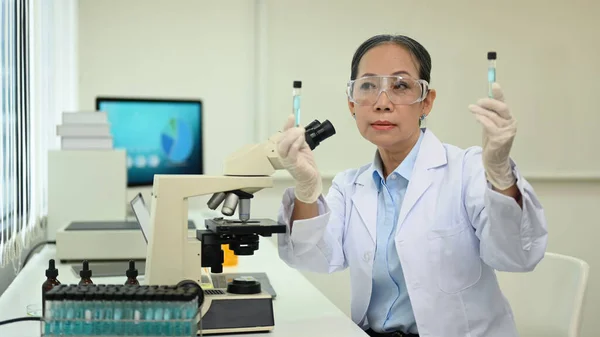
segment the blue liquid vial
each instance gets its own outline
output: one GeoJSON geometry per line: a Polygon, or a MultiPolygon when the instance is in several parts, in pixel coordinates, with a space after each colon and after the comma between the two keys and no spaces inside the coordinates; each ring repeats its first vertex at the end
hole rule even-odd
{"type": "Polygon", "coordinates": [[[488,52],[487,56],[488,62],[488,95],[491,99],[493,97],[492,86],[496,81],[496,65],[497,53],[492,51],[488,52]]]}
{"type": "Polygon", "coordinates": [[[292,91],[293,99],[293,111],[295,119],[295,125],[296,127],[300,126],[301,109],[300,108],[301,94],[302,82],[300,81],[294,81],[293,84],[293,93],[292,91]]]}

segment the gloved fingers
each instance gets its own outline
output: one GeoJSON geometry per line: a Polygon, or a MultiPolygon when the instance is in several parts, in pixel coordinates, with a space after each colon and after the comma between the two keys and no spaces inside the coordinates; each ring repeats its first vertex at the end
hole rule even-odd
{"type": "Polygon", "coordinates": [[[287,119],[285,124],[284,125],[283,130],[284,132],[288,130],[294,126],[295,122],[295,118],[293,114],[290,114],[287,119]]]}
{"type": "Polygon", "coordinates": [[[479,119],[478,117],[484,117],[492,123],[493,127],[497,129],[500,128],[504,128],[511,124],[510,120],[505,119],[499,116],[496,112],[488,110],[480,106],[476,105],[470,105],[469,110],[479,119]]]}
{"type": "Polygon", "coordinates": [[[292,145],[296,142],[298,138],[302,137],[303,141],[304,134],[304,130],[301,128],[293,128],[285,131],[282,137],[278,143],[278,153],[281,158],[287,158],[291,149],[292,145]]]}
{"type": "Polygon", "coordinates": [[[476,119],[484,128],[488,130],[492,130],[497,129],[497,127],[494,122],[489,117],[484,114],[475,113],[475,117],[476,119]]]}
{"type": "Polygon", "coordinates": [[[509,110],[507,104],[501,101],[495,99],[489,98],[483,98],[478,100],[477,104],[485,109],[492,111],[496,113],[501,117],[505,119],[511,119],[511,115],[509,110]]]}
{"type": "Polygon", "coordinates": [[[494,83],[492,83],[492,97],[497,100],[503,102],[505,101],[504,94],[502,89],[500,85],[496,82],[494,83]]]}
{"type": "Polygon", "coordinates": [[[289,149],[287,159],[292,162],[294,162],[297,160],[298,154],[300,150],[304,144],[305,140],[301,137],[297,137],[292,143],[289,149]]]}

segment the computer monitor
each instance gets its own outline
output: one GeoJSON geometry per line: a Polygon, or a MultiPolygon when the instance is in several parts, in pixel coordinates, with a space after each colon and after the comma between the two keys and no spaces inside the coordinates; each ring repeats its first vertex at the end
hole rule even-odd
{"type": "Polygon", "coordinates": [[[96,110],[107,112],[108,119],[113,140],[114,148],[125,149],[127,153],[127,179],[129,187],[138,186],[152,186],[154,174],[204,174],[203,157],[202,124],[203,105],[201,100],[163,99],[151,98],[103,97],[96,97],[96,110]]]}

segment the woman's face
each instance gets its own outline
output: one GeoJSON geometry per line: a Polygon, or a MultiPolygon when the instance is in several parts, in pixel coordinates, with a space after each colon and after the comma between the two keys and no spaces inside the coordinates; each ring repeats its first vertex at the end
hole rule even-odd
{"type": "MultiPolygon", "coordinates": [[[[431,89],[424,101],[409,105],[393,103],[401,101],[397,98],[407,94],[399,94],[406,86],[394,91],[383,92],[370,103],[358,104],[348,100],[350,111],[355,117],[358,129],[362,136],[380,148],[387,149],[392,149],[418,137],[420,116],[429,114],[435,97],[435,91],[431,89]]],[[[418,65],[412,56],[405,48],[393,43],[388,43],[371,48],[362,58],[358,67],[357,79],[367,76],[396,76],[409,77],[415,80],[419,80],[419,69],[418,65]]],[[[366,83],[361,86],[365,92],[369,88],[374,88],[372,92],[377,92],[376,85],[378,84],[385,88],[389,87],[388,83],[374,81],[375,85],[371,83],[366,83]]],[[[358,95],[355,88],[355,99],[358,95]]]]}

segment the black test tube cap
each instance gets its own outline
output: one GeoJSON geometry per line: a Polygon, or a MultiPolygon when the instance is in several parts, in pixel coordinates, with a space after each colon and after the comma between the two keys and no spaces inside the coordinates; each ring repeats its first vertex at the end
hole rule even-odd
{"type": "Polygon", "coordinates": [[[496,60],[497,58],[497,53],[495,51],[491,51],[487,53],[487,59],[490,60],[496,60]]]}
{"type": "Polygon", "coordinates": [[[293,88],[302,88],[302,81],[293,81],[293,88]]]}

